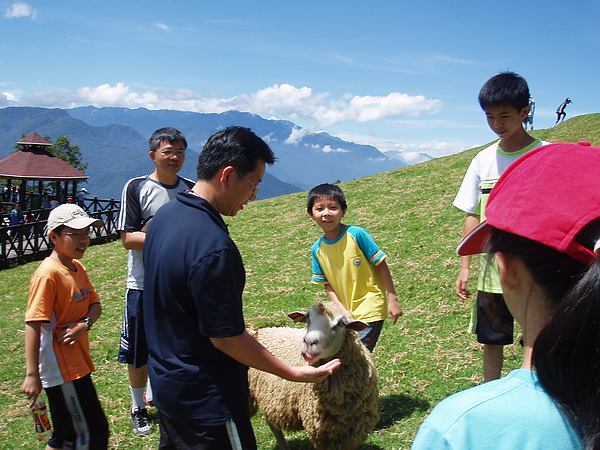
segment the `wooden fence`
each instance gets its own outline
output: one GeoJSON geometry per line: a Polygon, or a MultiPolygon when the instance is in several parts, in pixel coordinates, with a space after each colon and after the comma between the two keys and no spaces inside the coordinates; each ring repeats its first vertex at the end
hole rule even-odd
{"type": "MultiPolygon", "coordinates": [[[[25,211],[25,222],[17,225],[9,225],[8,214],[0,214],[0,270],[19,264],[42,259],[50,254],[52,249],[51,243],[47,235],[47,220],[50,210],[46,209],[25,211]]],[[[91,217],[100,219],[104,222],[101,228],[91,227],[91,245],[102,243],[119,238],[119,233],[116,227],[116,223],[120,201],[111,200],[103,200],[95,198],[84,200],[84,208],[91,217]]]]}

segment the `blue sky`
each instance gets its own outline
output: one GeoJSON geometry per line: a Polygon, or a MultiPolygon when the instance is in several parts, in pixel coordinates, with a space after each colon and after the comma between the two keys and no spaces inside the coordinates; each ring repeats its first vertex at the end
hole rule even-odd
{"type": "Polygon", "coordinates": [[[435,157],[453,153],[494,140],[476,101],[481,84],[500,71],[513,70],[526,78],[536,102],[535,128],[548,128],[554,124],[556,107],[568,96],[574,101],[567,109],[567,118],[600,111],[600,4],[599,0],[545,1],[375,1],[237,1],[37,0],[14,2],[0,0],[0,106],[72,107],[85,105],[218,112],[234,109],[256,113],[266,118],[289,119],[313,132],[322,131],[356,142],[372,144],[384,151],[425,152],[435,157]]]}

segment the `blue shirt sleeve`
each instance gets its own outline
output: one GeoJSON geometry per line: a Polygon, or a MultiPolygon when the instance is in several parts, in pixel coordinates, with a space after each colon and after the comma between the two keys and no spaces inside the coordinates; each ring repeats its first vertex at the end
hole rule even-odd
{"type": "Polygon", "coordinates": [[[370,234],[362,228],[355,226],[349,226],[348,231],[354,238],[358,246],[369,262],[371,264],[375,266],[379,265],[387,256],[378,246],[370,234]]]}
{"type": "Polygon", "coordinates": [[[319,249],[322,238],[314,243],[311,250],[312,256],[312,273],[311,282],[317,284],[329,284],[328,280],[324,273],[324,272],[318,260],[317,253],[319,249]]]}
{"type": "Polygon", "coordinates": [[[438,450],[445,449],[452,449],[452,447],[440,432],[435,427],[431,426],[428,422],[424,422],[420,428],[411,448],[413,450],[429,450],[434,449],[438,450]]]}

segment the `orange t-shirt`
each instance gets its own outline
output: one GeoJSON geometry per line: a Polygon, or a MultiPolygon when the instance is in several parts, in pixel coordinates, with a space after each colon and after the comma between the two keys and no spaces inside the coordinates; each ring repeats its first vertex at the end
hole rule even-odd
{"type": "Polygon", "coordinates": [[[55,337],[63,330],[57,325],[78,321],[87,316],[90,304],[99,303],[98,296],[88,277],[86,270],[79,261],[74,260],[77,271],[73,272],[53,258],[46,258],[40,265],[30,280],[28,305],[25,316],[25,322],[43,322],[41,328],[40,357],[40,376],[44,389],[82,378],[95,370],[89,351],[88,333],[84,333],[73,345],[58,344],[55,337]]]}

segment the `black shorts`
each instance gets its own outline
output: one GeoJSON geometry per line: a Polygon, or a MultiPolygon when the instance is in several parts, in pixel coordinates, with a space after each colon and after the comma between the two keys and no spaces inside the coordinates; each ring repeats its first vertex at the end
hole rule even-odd
{"type": "Polygon", "coordinates": [[[382,319],[381,321],[371,322],[367,324],[368,326],[363,330],[358,332],[359,338],[368,350],[372,352],[378,340],[382,330],[384,322],[382,319]]]}
{"type": "Polygon", "coordinates": [[[158,450],[257,450],[257,444],[251,424],[250,419],[235,422],[231,419],[222,425],[216,426],[194,426],[175,421],[159,413],[159,419],[161,434],[158,450]]]}
{"type": "Polygon", "coordinates": [[[67,448],[70,443],[73,448],[87,448],[91,450],[108,448],[109,428],[108,423],[98,398],[90,374],[80,379],[45,389],[48,400],[53,429],[52,436],[48,442],[49,446],[53,448],[67,448]]]}
{"type": "Polygon", "coordinates": [[[508,345],[513,343],[514,323],[513,317],[506,306],[503,295],[483,292],[479,291],[477,295],[477,310],[476,333],[478,338],[478,342],[485,344],[498,345],[508,345]]]}
{"type": "Polygon", "coordinates": [[[143,318],[143,290],[127,289],[126,296],[125,307],[123,315],[118,362],[123,363],[130,364],[137,368],[147,365],[148,359],[148,351],[143,318]]]}

